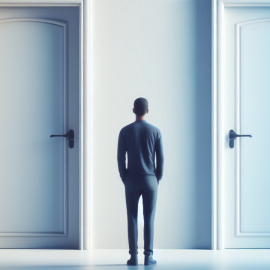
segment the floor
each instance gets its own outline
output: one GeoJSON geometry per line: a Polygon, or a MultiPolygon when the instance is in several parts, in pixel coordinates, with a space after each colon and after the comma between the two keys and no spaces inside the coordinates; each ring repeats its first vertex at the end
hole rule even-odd
{"type": "Polygon", "coordinates": [[[157,265],[153,266],[143,266],[143,250],[139,250],[139,266],[126,266],[126,260],[129,259],[128,250],[96,250],[88,251],[66,250],[0,250],[0,269],[32,269],[47,270],[51,269],[62,270],[62,269],[73,270],[77,269],[82,270],[100,270],[109,269],[116,270],[134,269],[177,270],[226,270],[266,270],[270,270],[270,250],[263,249],[251,250],[253,249],[216,251],[206,250],[154,250],[154,257],[157,261],[157,265]]]}

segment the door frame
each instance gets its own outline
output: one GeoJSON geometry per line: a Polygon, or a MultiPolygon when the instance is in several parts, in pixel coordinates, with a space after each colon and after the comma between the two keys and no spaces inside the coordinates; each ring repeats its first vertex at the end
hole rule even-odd
{"type": "Polygon", "coordinates": [[[223,114],[223,99],[224,91],[222,88],[222,58],[223,50],[222,52],[223,22],[223,12],[225,7],[270,7],[270,0],[260,0],[259,3],[254,0],[229,0],[212,0],[212,121],[212,165],[212,233],[212,250],[220,250],[224,249],[224,227],[225,223],[224,214],[224,181],[223,177],[224,165],[223,161],[224,155],[224,145],[227,134],[225,132],[223,126],[224,121],[223,114]]]}
{"type": "Polygon", "coordinates": [[[79,130],[79,169],[80,167],[79,176],[79,231],[79,250],[86,250],[90,249],[90,203],[89,193],[90,185],[90,173],[91,169],[90,150],[92,147],[92,143],[90,131],[92,126],[91,115],[91,101],[90,96],[92,96],[92,88],[89,83],[92,78],[90,66],[90,47],[91,25],[90,16],[91,0],[22,0],[0,0],[0,7],[55,7],[59,6],[64,7],[76,6],[79,7],[80,13],[79,32],[80,30],[79,41],[79,45],[80,49],[79,54],[79,77],[80,75],[79,84],[79,130]]]}

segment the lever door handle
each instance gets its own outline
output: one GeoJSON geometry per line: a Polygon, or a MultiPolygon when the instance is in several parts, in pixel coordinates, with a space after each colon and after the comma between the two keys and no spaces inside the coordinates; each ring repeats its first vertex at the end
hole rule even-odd
{"type": "Polygon", "coordinates": [[[74,132],[71,128],[71,130],[69,130],[67,134],[59,135],[51,135],[50,138],[55,137],[64,137],[68,139],[69,141],[69,148],[73,148],[74,146],[74,132]]]}
{"type": "Polygon", "coordinates": [[[230,148],[234,148],[234,140],[238,137],[248,137],[252,138],[252,135],[239,135],[234,132],[234,130],[230,130],[229,135],[229,144],[230,148]]]}

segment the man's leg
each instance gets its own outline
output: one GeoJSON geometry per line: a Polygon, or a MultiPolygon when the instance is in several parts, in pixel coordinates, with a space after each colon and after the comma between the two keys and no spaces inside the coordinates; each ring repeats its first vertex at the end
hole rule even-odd
{"type": "Polygon", "coordinates": [[[154,222],[156,206],[158,188],[157,187],[157,182],[152,185],[152,186],[151,190],[144,190],[142,193],[143,199],[143,203],[144,223],[144,254],[146,255],[150,255],[150,257],[153,253],[153,249],[154,229],[154,222]]]}
{"type": "Polygon", "coordinates": [[[129,251],[131,255],[139,253],[137,251],[138,248],[137,245],[138,234],[137,223],[138,203],[141,194],[137,191],[128,186],[127,184],[125,187],[126,201],[127,210],[128,228],[129,251]]]}

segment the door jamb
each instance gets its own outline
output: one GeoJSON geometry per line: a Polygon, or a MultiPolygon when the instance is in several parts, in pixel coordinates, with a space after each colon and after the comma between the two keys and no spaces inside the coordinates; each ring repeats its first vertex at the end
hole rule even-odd
{"type": "Polygon", "coordinates": [[[90,172],[92,164],[90,161],[90,150],[92,146],[92,139],[90,136],[90,131],[92,124],[91,117],[92,115],[90,107],[90,98],[91,94],[89,80],[91,76],[90,63],[90,49],[91,23],[90,19],[91,9],[91,0],[14,0],[0,0],[0,7],[54,7],[59,6],[64,7],[77,6],[80,10],[80,26],[79,45],[80,49],[79,53],[80,57],[80,62],[79,66],[80,70],[80,75],[79,86],[80,91],[79,102],[80,107],[79,118],[80,116],[79,125],[80,134],[79,141],[79,165],[80,169],[79,176],[79,203],[80,207],[79,212],[79,250],[86,250],[90,249],[90,200],[89,196],[90,184],[90,172]]]}
{"type": "Polygon", "coordinates": [[[223,149],[225,141],[227,135],[223,128],[223,102],[222,104],[224,90],[222,88],[222,50],[223,12],[225,7],[270,7],[270,0],[262,0],[258,3],[254,0],[246,0],[243,4],[243,0],[212,0],[212,121],[212,189],[212,250],[220,250],[224,249],[224,228],[225,224],[224,215],[224,195],[223,188],[224,182],[223,175],[224,165],[223,163],[224,149],[223,149]]]}

